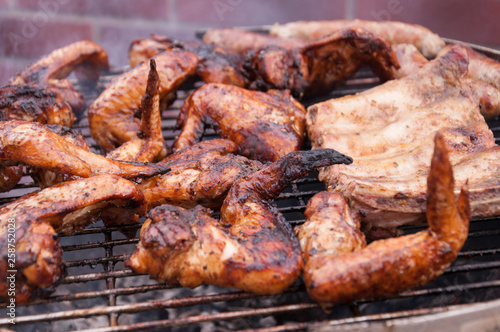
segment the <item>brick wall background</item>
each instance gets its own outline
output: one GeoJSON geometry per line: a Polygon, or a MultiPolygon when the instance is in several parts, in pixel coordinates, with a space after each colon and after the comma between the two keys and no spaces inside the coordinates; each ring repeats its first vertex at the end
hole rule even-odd
{"type": "Polygon", "coordinates": [[[293,0],[19,0],[0,0],[0,84],[42,55],[71,42],[83,39],[95,41],[107,50],[112,65],[121,66],[128,63],[127,52],[129,44],[134,38],[147,36],[151,33],[162,33],[178,39],[194,39],[195,30],[218,26],[235,26],[262,25],[298,20],[357,18],[373,20],[397,20],[424,25],[442,36],[500,48],[500,0],[293,0]]]}

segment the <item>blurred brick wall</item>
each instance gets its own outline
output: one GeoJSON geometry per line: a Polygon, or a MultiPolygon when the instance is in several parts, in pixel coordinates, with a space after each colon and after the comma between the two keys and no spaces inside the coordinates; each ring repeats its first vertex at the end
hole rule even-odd
{"type": "Polygon", "coordinates": [[[496,47],[500,47],[500,20],[496,17],[500,12],[500,0],[293,0],[71,0],[0,0],[0,83],[39,57],[56,48],[78,40],[85,39],[97,42],[107,50],[112,65],[121,66],[126,64],[128,46],[134,38],[146,36],[153,32],[165,34],[178,39],[193,39],[195,30],[216,26],[260,25],[297,20],[356,18],[375,20],[397,20],[425,25],[442,36],[496,47]]]}

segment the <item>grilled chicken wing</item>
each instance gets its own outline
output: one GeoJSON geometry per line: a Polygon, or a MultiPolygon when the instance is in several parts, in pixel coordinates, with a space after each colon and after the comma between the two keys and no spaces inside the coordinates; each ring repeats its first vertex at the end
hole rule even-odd
{"type": "MultiPolygon", "coordinates": [[[[147,84],[148,73],[150,69],[149,63],[144,63],[138,66],[116,78],[90,106],[88,111],[89,125],[93,137],[104,150],[108,152],[137,136],[140,121],[136,117],[140,112],[141,97],[144,93],[144,88],[147,84]]],[[[177,50],[169,50],[158,55],[154,58],[156,62],[156,68],[160,77],[159,95],[161,100],[171,95],[184,80],[195,72],[197,61],[197,57],[189,51],[177,50]]]]}
{"type": "Polygon", "coordinates": [[[486,217],[500,214],[498,191],[500,187],[500,165],[495,161],[500,151],[474,100],[468,97],[467,72],[468,64],[466,51],[458,45],[445,56],[429,62],[417,74],[393,81],[355,95],[334,99],[309,107],[306,118],[308,134],[314,148],[334,147],[341,152],[350,153],[355,160],[352,165],[336,165],[320,171],[320,179],[325,181],[329,190],[342,192],[352,208],[364,211],[363,221],[375,228],[393,228],[403,224],[425,221],[426,197],[426,180],[429,170],[429,161],[432,155],[432,142],[436,132],[442,130],[449,151],[457,185],[462,186],[469,179],[472,217],[486,217]]]}
{"type": "MultiPolygon", "coordinates": [[[[54,93],[39,87],[35,87],[24,85],[7,85],[0,88],[0,121],[17,120],[32,121],[44,124],[59,124],[67,126],[71,126],[74,121],[74,115],[69,105],[65,102],[57,98],[54,93]]],[[[21,178],[23,174],[23,170],[22,166],[13,166],[9,167],[0,167],[0,192],[7,192],[14,188],[21,178]]]]}
{"type": "Polygon", "coordinates": [[[127,178],[146,177],[167,172],[169,168],[165,166],[154,164],[139,164],[127,163],[111,160],[78,147],[72,144],[46,127],[37,123],[11,120],[13,121],[0,121],[0,163],[5,166],[21,164],[42,168],[60,173],[82,177],[88,177],[101,174],[116,174],[127,178]]]}
{"type": "Polygon", "coordinates": [[[305,252],[305,259],[304,279],[309,293],[312,298],[325,306],[331,304],[347,302],[369,297],[382,297],[425,284],[439,276],[456,258],[467,238],[470,214],[467,187],[462,188],[457,202],[455,202],[453,173],[443,137],[436,134],[434,153],[427,182],[428,198],[426,215],[429,229],[417,233],[396,238],[376,241],[363,248],[363,239],[360,239],[359,224],[355,225],[350,220],[347,206],[336,200],[323,200],[318,204],[314,201],[308,206],[306,228],[299,235],[302,247],[305,252]],[[318,236],[309,237],[308,228],[316,228],[318,236]],[[338,241],[343,237],[347,241],[338,241]]]}
{"type": "Polygon", "coordinates": [[[161,125],[161,118],[159,88],[160,84],[159,76],[156,70],[156,64],[154,59],[150,59],[150,70],[145,93],[140,106],[141,114],[141,121],[138,129],[137,136],[126,142],[116,149],[108,153],[106,157],[111,159],[132,162],[153,162],[161,160],[167,155],[167,148],[163,136],[161,125]]]}
{"type": "Polygon", "coordinates": [[[304,124],[305,110],[301,104],[291,97],[287,91],[272,90],[267,93],[250,91],[238,87],[219,84],[209,84],[203,86],[188,97],[183,106],[177,120],[177,125],[182,127],[181,132],[173,144],[173,150],[177,151],[185,148],[199,141],[203,134],[205,126],[214,127],[217,133],[224,138],[228,138],[238,144],[241,154],[250,158],[262,161],[275,161],[289,152],[301,149],[303,143],[305,131],[304,124]]]}
{"type": "Polygon", "coordinates": [[[131,45],[129,51],[129,58],[130,66],[134,67],[139,64],[168,49],[178,48],[190,51],[196,55],[198,59],[196,73],[207,83],[220,83],[233,85],[243,87],[247,84],[241,68],[243,57],[239,54],[219,46],[193,42],[175,42],[164,36],[153,34],[148,38],[143,38],[134,40],[131,45]]]}
{"type": "Polygon", "coordinates": [[[55,94],[43,88],[25,85],[7,85],[0,88],[0,121],[13,120],[20,120],[33,122],[37,122],[43,124],[56,124],[70,127],[75,121],[73,113],[70,106],[65,102],[57,98],[55,94]]]}
{"type": "MultiPolygon", "coordinates": [[[[29,175],[33,178],[34,182],[41,188],[46,188],[58,183],[76,179],[79,177],[69,174],[59,173],[42,168],[36,167],[29,167],[28,170],[29,175]]],[[[84,137],[80,134],[75,133],[69,128],[57,125],[45,125],[49,130],[60,136],[73,145],[90,153],[91,151],[84,137]]],[[[20,167],[18,166],[12,166],[15,167],[20,167]]]]}
{"type": "Polygon", "coordinates": [[[300,48],[290,49],[271,47],[266,49],[249,52],[243,66],[247,73],[251,82],[250,88],[259,90],[272,88],[281,89],[288,89],[296,96],[311,96],[328,92],[341,83],[360,68],[365,65],[369,65],[375,74],[384,81],[393,78],[393,67],[398,68],[398,61],[390,46],[385,40],[359,28],[342,30],[300,48]]]}
{"type": "MultiPolygon", "coordinates": [[[[4,280],[9,276],[14,275],[16,283],[16,303],[25,303],[31,298],[49,291],[52,286],[60,280],[62,272],[62,253],[56,231],[71,233],[80,228],[87,225],[81,222],[90,220],[86,216],[97,213],[98,209],[115,203],[135,208],[143,206],[143,195],[134,183],[112,175],[104,175],[72,181],[59,184],[35,193],[28,194],[11,203],[0,208],[0,234],[4,240],[0,242],[0,277],[4,280]],[[13,247],[12,243],[9,239],[15,239],[15,259],[8,255],[13,247]],[[86,210],[90,205],[94,208],[86,210]]],[[[8,301],[8,285],[4,281],[0,285],[0,301],[4,302],[8,301]]]]}
{"type": "Polygon", "coordinates": [[[107,54],[99,45],[89,41],[79,41],[56,50],[41,59],[27,68],[9,81],[9,84],[22,84],[40,86],[44,87],[53,92],[61,99],[69,103],[75,113],[79,114],[84,111],[86,105],[82,94],[76,90],[66,78],[73,70],[81,82],[88,84],[95,84],[100,76],[100,71],[105,71],[109,69],[107,54]]]}
{"type": "Polygon", "coordinates": [[[162,204],[172,204],[190,208],[199,204],[211,208],[220,208],[228,191],[236,180],[260,169],[264,166],[259,162],[237,155],[238,147],[234,142],[223,139],[216,139],[204,141],[177,152],[163,160],[160,164],[172,168],[169,173],[145,179],[138,185],[144,194],[147,204],[147,210],[162,204]]]}
{"type": "Polygon", "coordinates": [[[203,36],[203,42],[209,44],[214,44],[244,55],[248,50],[259,50],[270,46],[274,46],[285,49],[294,49],[302,47],[306,45],[305,41],[297,39],[280,38],[266,34],[247,31],[231,28],[224,28],[222,29],[209,29],[203,36]]]}
{"type": "Polygon", "coordinates": [[[287,288],[298,278],[302,264],[299,246],[288,225],[272,200],[293,180],[316,168],[340,162],[349,163],[351,159],[331,150],[293,152],[261,170],[241,178],[231,187],[222,207],[220,221],[211,217],[211,211],[201,207],[190,210],[168,205],[158,206],[150,212],[149,217],[141,229],[141,238],[136,250],[125,264],[141,273],[148,273],[157,280],[180,284],[186,287],[194,287],[204,284],[212,284],[240,289],[261,294],[275,294],[287,288]]]}
{"type": "Polygon", "coordinates": [[[424,27],[417,25],[399,22],[387,21],[339,20],[336,21],[303,21],[291,22],[283,25],[275,24],[270,30],[270,34],[276,36],[283,38],[297,38],[310,41],[316,40],[328,35],[347,28],[362,28],[385,39],[392,44],[414,44],[426,57],[431,58],[435,57],[441,49],[445,46],[445,42],[436,34],[424,27]]]}
{"type": "MultiPolygon", "coordinates": [[[[486,119],[490,119],[500,115],[500,80],[500,63],[484,56],[476,52],[467,46],[464,46],[469,56],[469,65],[467,73],[467,78],[465,81],[470,88],[470,95],[476,102],[480,106],[481,112],[486,119]]],[[[428,61],[413,45],[405,44],[401,44],[394,47],[395,52],[401,67],[395,71],[395,77],[400,78],[417,73],[428,61]]],[[[450,51],[453,45],[449,45],[442,49],[438,56],[442,56],[450,51]]]]}

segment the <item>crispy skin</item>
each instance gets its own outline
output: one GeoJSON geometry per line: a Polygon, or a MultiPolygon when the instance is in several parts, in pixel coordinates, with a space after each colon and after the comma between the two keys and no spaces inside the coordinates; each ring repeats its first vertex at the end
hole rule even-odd
{"type": "Polygon", "coordinates": [[[148,273],[157,280],[180,284],[186,287],[196,287],[203,284],[212,284],[240,289],[261,294],[276,294],[287,288],[299,277],[302,263],[298,241],[272,200],[293,180],[316,168],[340,162],[351,162],[351,159],[332,150],[293,152],[261,170],[241,178],[231,187],[222,207],[220,221],[211,217],[211,211],[201,207],[189,210],[168,205],[162,205],[152,210],[141,230],[141,238],[135,252],[125,264],[141,273],[148,273]]]}
{"type": "MultiPolygon", "coordinates": [[[[141,98],[144,93],[150,68],[149,63],[144,63],[117,77],[90,106],[88,111],[89,125],[92,136],[103,149],[108,152],[137,136],[140,121],[137,117],[140,113],[141,98]]],[[[197,58],[192,52],[180,50],[170,50],[157,55],[155,59],[158,73],[160,77],[159,95],[161,100],[172,94],[186,78],[193,74],[196,68],[197,58]]]]}
{"type": "Polygon", "coordinates": [[[393,67],[398,68],[397,59],[389,44],[383,39],[361,28],[352,28],[339,31],[324,38],[308,44],[300,48],[290,49],[271,47],[266,49],[249,52],[243,66],[251,82],[250,88],[264,90],[271,88],[280,89],[288,89],[296,96],[311,96],[329,92],[365,65],[369,65],[373,71],[381,80],[393,79],[393,67]]]}
{"type": "MultiPolygon", "coordinates": [[[[35,167],[29,167],[28,172],[38,186],[43,189],[51,186],[55,184],[79,178],[80,177],[61,173],[55,172],[41,168],[35,167]]],[[[56,125],[46,125],[48,129],[60,136],[73,145],[86,151],[91,152],[90,148],[82,135],[74,132],[67,127],[56,125]]]]}
{"type": "Polygon", "coordinates": [[[7,85],[0,88],[0,121],[13,120],[20,120],[33,122],[37,122],[43,124],[56,124],[69,127],[74,123],[75,119],[70,106],[65,102],[57,98],[55,94],[43,88],[24,85],[7,85]]]}
{"type": "MultiPolygon", "coordinates": [[[[464,46],[467,51],[469,58],[469,65],[467,73],[467,78],[465,81],[470,88],[469,94],[479,106],[485,119],[492,119],[500,114],[500,91],[497,86],[500,86],[500,63],[481,54],[476,52],[467,46],[464,46]]],[[[416,74],[428,61],[413,45],[405,44],[401,44],[394,47],[396,55],[400,64],[401,68],[395,71],[395,77],[400,78],[410,75],[416,74]]],[[[454,45],[449,45],[442,49],[438,56],[442,56],[451,50],[454,45]]]]}
{"type": "Polygon", "coordinates": [[[221,29],[209,29],[203,36],[203,42],[209,44],[214,44],[244,55],[248,50],[259,50],[270,46],[274,46],[286,49],[293,49],[305,46],[306,42],[298,39],[279,38],[265,34],[241,30],[233,28],[225,28],[221,29]]]}
{"type": "Polygon", "coordinates": [[[99,45],[89,41],[80,41],[68,45],[52,52],[27,68],[9,81],[9,84],[22,84],[40,86],[44,87],[53,92],[61,99],[69,103],[75,113],[80,114],[85,110],[85,102],[81,93],[76,90],[73,86],[66,78],[73,70],[77,77],[82,84],[94,85],[99,78],[100,72],[109,70],[107,54],[99,45]]]}
{"type": "MultiPolygon", "coordinates": [[[[69,105],[65,102],[57,98],[55,94],[42,88],[24,85],[7,85],[0,88],[0,121],[17,120],[32,121],[44,124],[58,124],[67,126],[71,126],[74,121],[74,115],[69,105]]],[[[23,174],[22,166],[0,167],[0,192],[7,192],[14,188],[21,178],[23,174]]]]}
{"type": "Polygon", "coordinates": [[[161,160],[167,155],[167,147],[164,141],[161,125],[161,118],[159,89],[160,83],[159,76],[156,70],[155,59],[150,59],[150,70],[147,83],[146,90],[141,102],[140,108],[142,116],[137,136],[126,142],[116,149],[108,153],[106,157],[111,159],[132,162],[153,162],[161,160]]]}
{"type": "Polygon", "coordinates": [[[168,49],[178,48],[190,51],[196,55],[198,59],[196,73],[207,83],[221,83],[244,87],[248,85],[242,72],[241,65],[243,59],[241,55],[235,52],[219,46],[193,42],[175,42],[164,36],[153,34],[148,38],[142,38],[134,40],[131,45],[129,51],[129,58],[130,66],[133,67],[168,49]]]}
{"type": "Polygon", "coordinates": [[[348,207],[347,203],[341,194],[326,191],[322,191],[315,195],[308,201],[304,215],[306,219],[305,223],[299,227],[298,237],[305,265],[304,268],[304,278],[307,285],[314,271],[319,265],[315,263],[326,257],[330,259],[334,256],[353,252],[366,247],[366,239],[360,228],[359,214],[348,207]]]}
{"type": "MultiPolygon", "coordinates": [[[[424,285],[439,276],[455,260],[467,237],[470,213],[467,186],[462,187],[457,203],[455,200],[453,174],[446,149],[446,144],[441,134],[436,134],[435,149],[431,163],[431,168],[427,182],[428,198],[426,215],[429,226],[428,230],[405,236],[372,242],[366,248],[352,247],[347,251],[341,245],[338,252],[322,253],[312,253],[306,261],[304,278],[310,297],[325,306],[330,304],[343,303],[369,297],[382,297],[400,292],[407,289],[424,285]]],[[[338,232],[343,232],[349,240],[352,235],[353,229],[340,231],[332,225],[340,224],[341,228],[346,220],[336,203],[329,206],[320,206],[320,211],[313,211],[307,222],[320,227],[322,223],[331,223],[332,231],[323,228],[322,236],[338,237],[338,232]],[[329,221],[315,217],[314,213],[321,213],[325,218],[332,217],[329,221]]],[[[319,246],[322,238],[300,239],[312,242],[309,246],[319,246]]]]}
{"type": "Polygon", "coordinates": [[[275,24],[270,30],[270,34],[276,36],[283,38],[299,38],[304,40],[313,41],[343,29],[357,27],[362,28],[385,39],[392,44],[412,44],[418,48],[427,58],[432,58],[436,56],[441,49],[445,46],[445,42],[436,34],[433,33],[428,29],[419,25],[410,24],[401,22],[385,21],[343,20],[335,21],[303,21],[291,22],[283,25],[275,24]]]}
{"type": "MultiPolygon", "coordinates": [[[[124,202],[131,208],[136,208],[142,206],[144,197],[136,185],[131,182],[113,175],[103,175],[85,179],[71,181],[59,184],[41,191],[26,195],[11,203],[0,208],[0,232],[5,241],[1,241],[0,246],[1,257],[0,264],[0,277],[6,280],[7,275],[12,275],[6,270],[18,270],[15,274],[16,284],[16,303],[25,303],[31,298],[49,291],[51,286],[58,282],[62,275],[62,253],[56,231],[71,232],[85,226],[89,219],[81,217],[90,213],[86,208],[100,203],[100,208],[118,201],[124,202]],[[15,219],[16,251],[15,268],[8,266],[8,221],[11,218],[15,219]]],[[[6,282],[0,284],[0,301],[4,302],[8,301],[6,282]]],[[[95,207],[91,212],[96,213],[95,207]]]]}
{"type": "Polygon", "coordinates": [[[172,150],[177,151],[192,145],[200,140],[206,126],[213,127],[220,136],[230,139],[239,145],[241,155],[261,161],[275,161],[289,152],[301,149],[303,143],[305,131],[304,124],[305,108],[285,91],[272,90],[267,93],[246,90],[238,87],[220,84],[209,84],[203,86],[190,95],[186,100],[177,119],[177,125],[182,128],[181,132],[174,142],[172,150]]]}
{"type": "Polygon", "coordinates": [[[78,147],[72,144],[46,127],[37,123],[11,120],[13,121],[0,121],[0,163],[6,166],[21,164],[42,168],[60,173],[82,177],[88,177],[101,174],[115,174],[126,178],[147,177],[168,172],[169,168],[165,166],[154,164],[127,163],[111,160],[78,147]]]}
{"type": "Polygon", "coordinates": [[[193,207],[199,204],[206,207],[219,209],[231,186],[241,177],[261,169],[263,165],[257,161],[250,160],[242,156],[236,155],[238,148],[234,142],[222,139],[203,141],[171,155],[160,163],[171,168],[169,173],[144,179],[139,185],[145,196],[147,204],[147,210],[162,204],[171,204],[189,208],[193,207]]]}
{"type": "Polygon", "coordinates": [[[306,117],[308,134],[314,148],[334,147],[342,152],[351,154],[355,162],[350,166],[338,165],[320,171],[320,179],[325,181],[329,190],[342,192],[352,208],[364,211],[364,220],[371,228],[393,228],[403,224],[418,223],[425,220],[426,201],[426,180],[429,170],[429,161],[432,155],[432,141],[436,132],[442,130],[454,169],[457,185],[462,186],[469,179],[472,213],[472,217],[485,217],[499,214],[500,182],[500,166],[494,161],[500,151],[475,102],[467,96],[468,86],[465,82],[468,65],[466,51],[458,46],[445,56],[427,63],[417,74],[389,82],[353,96],[347,96],[311,106],[306,117]]]}

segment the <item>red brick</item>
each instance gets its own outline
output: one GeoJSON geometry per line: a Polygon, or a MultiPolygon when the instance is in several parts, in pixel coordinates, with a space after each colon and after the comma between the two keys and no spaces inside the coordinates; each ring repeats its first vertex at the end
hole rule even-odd
{"type": "Polygon", "coordinates": [[[500,1],[494,0],[481,0],[477,1],[463,0],[442,0],[438,1],[430,0],[357,0],[356,16],[363,19],[378,20],[385,19],[396,20],[423,25],[437,33],[441,36],[476,43],[494,45],[500,45],[500,22],[497,17],[500,12],[500,1]],[[388,7],[390,2],[393,7],[388,7]]]}
{"type": "Polygon", "coordinates": [[[195,39],[195,32],[194,28],[189,28],[185,27],[176,29],[166,28],[165,25],[152,26],[147,28],[143,26],[139,27],[135,27],[116,25],[103,25],[98,33],[99,37],[99,44],[107,51],[111,66],[123,66],[128,64],[128,50],[131,43],[135,38],[147,37],[154,33],[163,34],[173,39],[184,40],[191,40],[195,39]]]}
{"type": "Polygon", "coordinates": [[[263,25],[277,23],[283,23],[296,20],[329,19],[336,19],[343,18],[345,13],[346,4],[346,0],[312,0],[308,1],[298,0],[256,0],[252,1],[246,0],[181,0],[177,2],[178,17],[181,21],[202,23],[207,24],[221,26],[263,25]]]}
{"type": "Polygon", "coordinates": [[[44,4],[49,12],[53,12],[69,14],[101,16],[127,18],[139,18],[166,19],[168,16],[168,0],[77,0],[66,1],[56,0],[17,0],[17,8],[33,10],[44,10],[44,4]]]}
{"type": "Polygon", "coordinates": [[[4,85],[6,81],[19,72],[23,70],[25,66],[26,66],[31,62],[26,60],[22,61],[17,61],[13,58],[8,58],[4,59],[0,59],[0,86],[4,85]]]}
{"type": "Polygon", "coordinates": [[[0,55],[14,56],[28,58],[36,58],[46,54],[57,48],[79,40],[90,40],[92,36],[90,24],[58,21],[48,18],[40,13],[26,15],[24,18],[5,18],[0,21],[0,55]]]}

